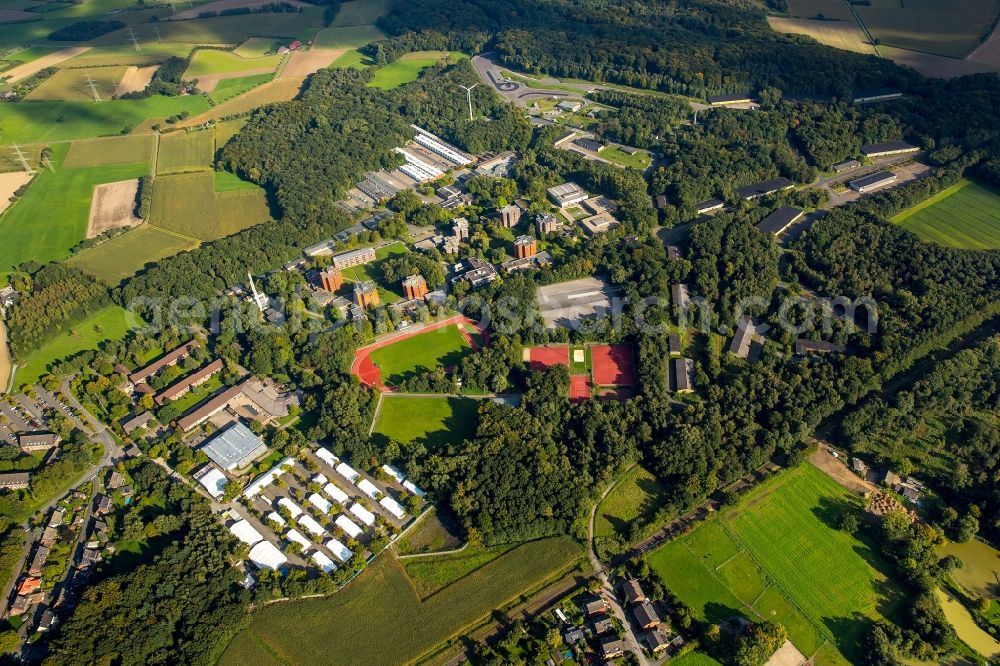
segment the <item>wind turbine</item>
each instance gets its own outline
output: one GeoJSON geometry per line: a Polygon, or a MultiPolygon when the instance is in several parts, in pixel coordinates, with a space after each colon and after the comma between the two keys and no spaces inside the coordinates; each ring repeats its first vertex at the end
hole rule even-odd
{"type": "Polygon", "coordinates": [[[479,85],[478,83],[468,87],[458,84],[462,88],[467,92],[467,96],[470,122],[474,120],[472,103],[471,94],[472,89],[473,89],[479,85]]]}

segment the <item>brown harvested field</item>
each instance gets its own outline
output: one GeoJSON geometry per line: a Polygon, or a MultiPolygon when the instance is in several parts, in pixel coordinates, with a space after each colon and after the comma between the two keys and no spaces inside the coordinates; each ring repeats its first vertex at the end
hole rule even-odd
{"type": "Polygon", "coordinates": [[[38,19],[39,15],[36,13],[23,11],[14,9],[0,8],[0,23],[5,23],[38,19]]]}
{"type": "Polygon", "coordinates": [[[222,103],[203,113],[178,123],[177,127],[191,127],[202,124],[210,120],[218,120],[225,117],[248,112],[254,109],[273,102],[288,101],[296,97],[300,90],[304,79],[298,78],[282,78],[266,83],[251,90],[244,94],[222,103]]]}
{"type": "Polygon", "coordinates": [[[772,29],[778,32],[785,33],[803,34],[813,38],[823,44],[844,50],[867,54],[876,55],[874,46],[869,43],[865,34],[855,20],[822,20],[795,18],[768,17],[768,22],[772,29]]]}
{"type": "Polygon", "coordinates": [[[48,67],[54,66],[63,61],[81,54],[89,50],[92,47],[69,47],[41,57],[12,69],[4,73],[4,77],[11,82],[16,82],[34,74],[48,67]]]}
{"type": "Polygon", "coordinates": [[[898,64],[911,67],[925,76],[933,78],[952,78],[977,73],[1000,72],[1000,66],[978,62],[901,49],[882,45],[878,48],[884,57],[894,60],[898,64]]]}
{"type": "Polygon", "coordinates": [[[300,51],[293,53],[280,73],[278,78],[304,78],[329,65],[342,55],[347,52],[347,49],[330,49],[316,48],[309,51],[300,51]]]}
{"type": "Polygon", "coordinates": [[[0,214],[11,204],[10,199],[18,188],[27,183],[31,180],[32,176],[28,173],[24,171],[18,172],[0,173],[0,214]]]}
{"type": "Polygon", "coordinates": [[[157,65],[143,67],[131,66],[127,68],[122,78],[114,92],[114,96],[118,97],[127,93],[142,91],[148,85],[159,66],[157,65]]]}
{"type": "Polygon", "coordinates": [[[828,19],[837,19],[854,22],[856,21],[847,3],[842,0],[788,0],[788,13],[791,18],[813,18],[821,14],[828,19]]]}
{"type": "Polygon", "coordinates": [[[967,60],[983,63],[1000,67],[1000,26],[992,32],[991,36],[971,53],[967,58],[967,60]]]}
{"type": "Polygon", "coordinates": [[[106,231],[117,228],[131,227],[139,224],[143,221],[134,215],[138,190],[138,179],[129,180],[97,185],[93,193],[86,237],[92,238],[106,231]]]}
{"type": "Polygon", "coordinates": [[[229,72],[217,74],[211,74],[201,75],[196,77],[198,89],[206,93],[210,93],[214,91],[221,80],[228,79],[239,78],[263,74],[270,74],[274,71],[274,67],[263,67],[233,72],[229,72]]]}
{"type": "MultiPolygon", "coordinates": [[[[211,2],[194,7],[165,17],[163,20],[171,21],[175,20],[196,19],[204,12],[220,12],[227,9],[240,8],[249,8],[258,7],[263,5],[270,4],[274,0],[216,0],[215,2],[211,2]]],[[[298,0],[282,0],[286,3],[298,7],[308,7],[309,5],[298,0]]]]}
{"type": "Polygon", "coordinates": [[[979,46],[983,37],[990,31],[1000,10],[1000,0],[951,0],[946,3],[935,0],[873,0],[872,6],[859,5],[855,7],[872,36],[885,45],[962,59],[979,46]]]}

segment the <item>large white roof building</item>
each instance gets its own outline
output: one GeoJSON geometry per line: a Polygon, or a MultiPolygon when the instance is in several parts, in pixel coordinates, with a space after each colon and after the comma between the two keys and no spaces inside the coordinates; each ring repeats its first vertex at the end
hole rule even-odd
{"type": "Polygon", "coordinates": [[[275,546],[267,541],[261,541],[251,548],[249,555],[249,559],[261,568],[267,568],[275,570],[288,562],[287,557],[275,546]]]}

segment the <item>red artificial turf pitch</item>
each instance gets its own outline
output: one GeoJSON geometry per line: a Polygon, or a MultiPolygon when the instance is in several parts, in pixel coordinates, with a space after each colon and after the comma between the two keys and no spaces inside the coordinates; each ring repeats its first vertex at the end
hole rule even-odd
{"type": "Polygon", "coordinates": [[[595,383],[599,385],[631,386],[635,385],[635,369],[631,346],[627,345],[600,345],[591,347],[593,375],[595,383]]]}
{"type": "Polygon", "coordinates": [[[590,379],[587,375],[572,375],[570,378],[569,397],[570,401],[577,402],[590,399],[592,394],[590,379]]]}
{"type": "Polygon", "coordinates": [[[540,371],[552,366],[559,365],[569,366],[569,350],[568,346],[547,346],[545,347],[534,347],[529,350],[529,368],[534,371],[540,371]]]}

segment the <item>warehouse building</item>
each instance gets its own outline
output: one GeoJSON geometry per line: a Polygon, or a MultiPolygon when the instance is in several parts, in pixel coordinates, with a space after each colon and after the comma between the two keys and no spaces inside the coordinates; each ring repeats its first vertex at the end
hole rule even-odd
{"type": "Polygon", "coordinates": [[[771,179],[738,189],[737,194],[741,199],[750,200],[781,191],[793,188],[794,184],[788,179],[784,177],[771,179]]]}
{"type": "Polygon", "coordinates": [[[849,183],[850,188],[860,193],[866,193],[889,185],[897,181],[897,175],[888,171],[881,171],[876,173],[854,180],[849,183]]]}
{"type": "Polygon", "coordinates": [[[893,141],[891,142],[868,144],[862,146],[861,151],[864,156],[870,158],[897,155],[919,152],[919,148],[905,141],[893,141]]]}
{"type": "Polygon", "coordinates": [[[557,207],[564,208],[579,203],[589,198],[589,194],[572,181],[551,187],[546,190],[549,198],[557,207]]]}
{"type": "Polygon", "coordinates": [[[228,427],[214,436],[200,449],[215,463],[224,470],[231,471],[245,467],[268,451],[267,447],[261,439],[241,423],[237,422],[228,427]]]}
{"type": "Polygon", "coordinates": [[[788,229],[788,227],[798,221],[803,217],[804,213],[802,209],[791,206],[782,206],[762,220],[757,227],[761,233],[778,236],[788,229]]]}

